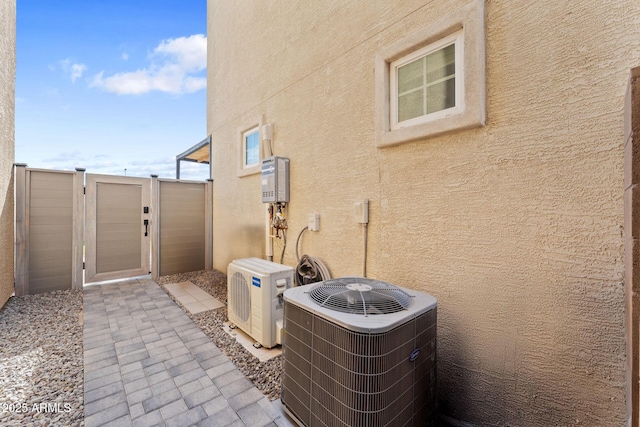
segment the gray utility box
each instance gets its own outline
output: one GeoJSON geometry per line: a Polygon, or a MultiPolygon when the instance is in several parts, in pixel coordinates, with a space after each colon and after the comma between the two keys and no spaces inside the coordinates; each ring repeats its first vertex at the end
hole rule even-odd
{"type": "Polygon", "coordinates": [[[262,203],[285,203],[289,202],[289,158],[273,156],[262,160],[261,171],[262,193],[262,203]]]}

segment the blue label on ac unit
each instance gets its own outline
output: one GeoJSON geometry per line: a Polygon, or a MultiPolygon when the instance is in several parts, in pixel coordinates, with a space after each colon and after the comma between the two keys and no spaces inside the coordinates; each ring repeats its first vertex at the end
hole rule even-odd
{"type": "Polygon", "coordinates": [[[260,278],[252,276],[252,285],[257,287],[260,288],[261,286],[261,282],[260,278]]]}

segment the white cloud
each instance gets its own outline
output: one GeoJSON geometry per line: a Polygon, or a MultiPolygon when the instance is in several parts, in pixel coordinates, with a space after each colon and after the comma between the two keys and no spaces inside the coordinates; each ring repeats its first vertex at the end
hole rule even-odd
{"type": "Polygon", "coordinates": [[[80,78],[84,72],[85,70],[86,72],[87,68],[84,64],[72,64],[70,69],[72,82],[76,82],[76,79],[80,78]]]}
{"type": "Polygon", "coordinates": [[[122,54],[121,57],[124,61],[127,61],[129,58],[129,54],[125,52],[125,53],[122,54]]]}
{"type": "Polygon", "coordinates": [[[141,94],[153,91],[159,91],[174,94],[192,93],[206,88],[206,78],[200,74],[206,67],[207,58],[206,37],[201,34],[164,40],[149,54],[150,63],[148,67],[134,71],[117,73],[108,76],[102,71],[95,76],[91,85],[116,94],[141,94]]]}
{"type": "MultiPolygon", "coordinates": [[[[58,65],[61,70],[66,74],[68,74],[73,84],[78,78],[82,77],[83,73],[87,70],[87,66],[83,64],[74,62],[71,58],[69,58],[62,60],[58,61],[58,65]]],[[[52,71],[56,67],[49,66],[52,71]]]]}

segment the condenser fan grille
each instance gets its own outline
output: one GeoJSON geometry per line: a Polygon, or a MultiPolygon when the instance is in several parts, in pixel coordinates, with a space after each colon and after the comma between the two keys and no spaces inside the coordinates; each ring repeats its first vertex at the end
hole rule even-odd
{"type": "Polygon", "coordinates": [[[407,309],[411,301],[411,296],[396,286],[388,283],[371,279],[352,277],[347,277],[325,281],[313,286],[309,292],[312,299],[319,305],[337,311],[353,314],[370,315],[395,313],[407,309]]]}
{"type": "Polygon", "coordinates": [[[235,272],[232,277],[230,285],[230,301],[231,307],[234,312],[242,322],[247,322],[251,313],[250,291],[248,283],[243,274],[239,272],[235,272]]]}

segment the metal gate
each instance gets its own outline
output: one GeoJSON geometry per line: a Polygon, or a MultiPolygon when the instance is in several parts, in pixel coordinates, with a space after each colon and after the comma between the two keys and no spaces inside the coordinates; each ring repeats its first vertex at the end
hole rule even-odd
{"type": "Polygon", "coordinates": [[[87,174],[86,179],[85,218],[85,283],[139,276],[150,274],[150,196],[151,180],[144,178],[87,174]]]}
{"type": "Polygon", "coordinates": [[[61,289],[81,289],[84,283],[88,283],[146,275],[152,272],[153,277],[169,274],[212,268],[212,182],[183,181],[91,174],[85,176],[83,168],[74,172],[33,169],[17,164],[16,169],[16,282],[15,291],[17,296],[61,289]]]}

